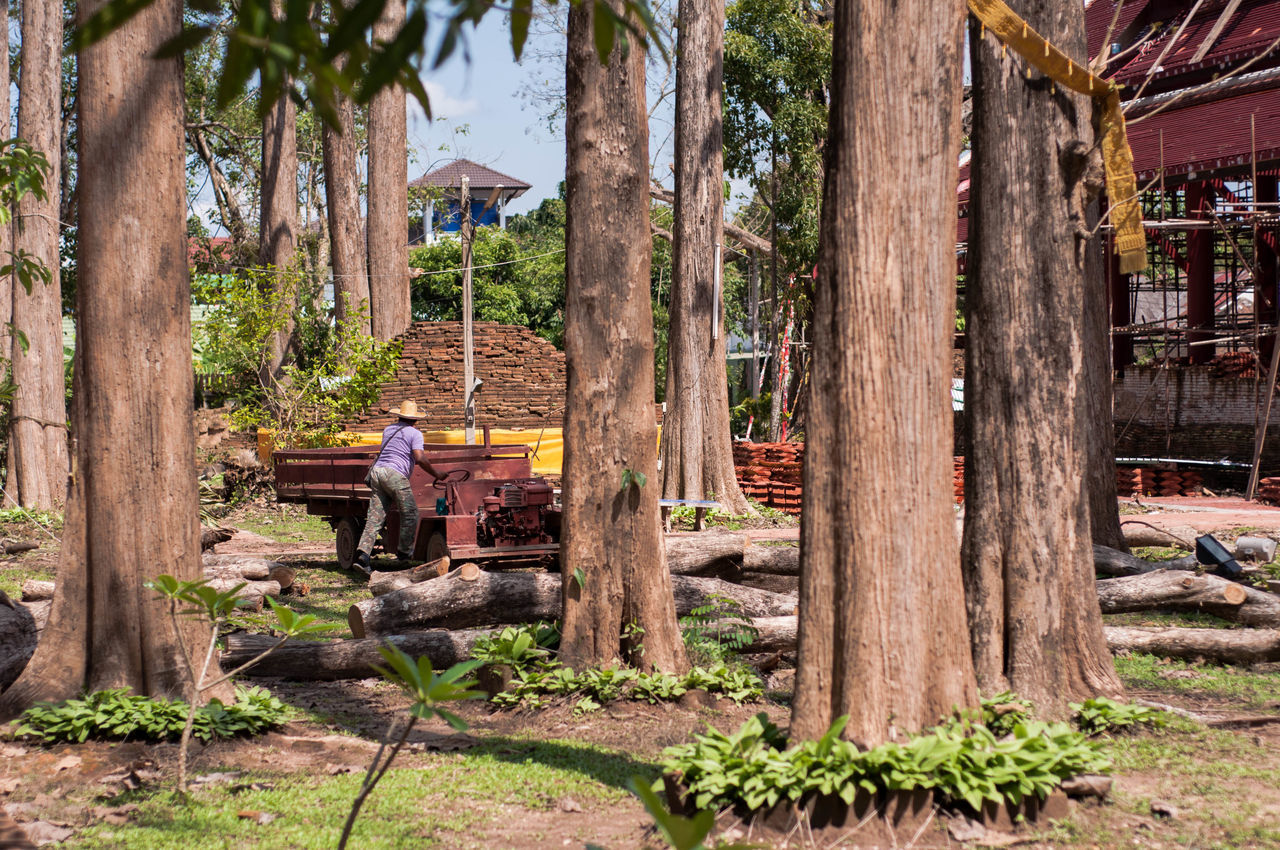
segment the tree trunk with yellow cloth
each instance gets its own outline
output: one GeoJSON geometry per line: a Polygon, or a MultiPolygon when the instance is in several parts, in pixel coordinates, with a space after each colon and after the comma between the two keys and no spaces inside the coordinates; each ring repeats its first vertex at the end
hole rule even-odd
{"type": "MultiPolygon", "coordinates": [[[[974,662],[980,688],[991,694],[1010,688],[1034,702],[1043,717],[1063,717],[1071,700],[1120,692],[1095,601],[1089,501],[1085,481],[1091,436],[1083,339],[1086,257],[1097,245],[1089,236],[1088,202],[1099,188],[1101,173],[1093,148],[1092,103],[1046,77],[975,24],[970,31],[974,110],[970,239],[966,300],[968,328],[966,402],[971,445],[966,467],[966,514],[962,554],[974,662]]],[[[1076,0],[1021,0],[1016,10],[1061,49],[1082,56],[1085,50],[1083,9],[1076,0]]]]}

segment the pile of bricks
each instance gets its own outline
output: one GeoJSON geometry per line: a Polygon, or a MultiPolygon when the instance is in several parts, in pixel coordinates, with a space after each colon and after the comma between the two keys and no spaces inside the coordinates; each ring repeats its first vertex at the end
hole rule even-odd
{"type": "Polygon", "coordinates": [[[1169,469],[1118,467],[1116,472],[1117,492],[1119,496],[1162,496],[1195,495],[1201,490],[1203,478],[1200,473],[1193,471],[1182,471],[1169,469]]]}
{"type": "Polygon", "coordinates": [[[964,456],[953,457],[953,495],[956,503],[963,503],[964,499],[964,456]]]}
{"type": "MultiPolygon", "coordinates": [[[[484,382],[477,396],[477,425],[489,424],[504,427],[558,427],[562,424],[566,379],[564,353],[525,327],[478,322],[474,324],[474,375],[484,382]]],[[[363,431],[380,429],[396,418],[389,411],[406,400],[413,400],[426,412],[419,426],[426,430],[456,429],[464,426],[463,348],[462,322],[420,322],[412,325],[399,339],[404,344],[394,377],[382,387],[378,403],[346,425],[349,429],[363,431]]]]}
{"type": "Polygon", "coordinates": [[[1257,375],[1257,360],[1252,352],[1229,352],[1217,356],[1209,363],[1211,375],[1216,378],[1251,378],[1257,375]]]}
{"type": "Polygon", "coordinates": [[[804,446],[800,443],[757,443],[735,442],[733,448],[735,470],[743,494],[763,504],[793,514],[800,514],[802,500],[802,474],[804,446]]]}
{"type": "Polygon", "coordinates": [[[1258,486],[1257,495],[1259,499],[1275,504],[1280,504],[1280,477],[1269,477],[1260,479],[1258,486]]]}

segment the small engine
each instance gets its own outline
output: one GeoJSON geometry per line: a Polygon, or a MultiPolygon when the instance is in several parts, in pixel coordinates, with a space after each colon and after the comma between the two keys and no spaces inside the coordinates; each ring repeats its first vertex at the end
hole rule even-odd
{"type": "Polygon", "coordinates": [[[492,494],[483,497],[482,507],[476,512],[477,542],[484,547],[503,546],[540,545],[554,542],[547,530],[545,516],[553,501],[553,489],[543,481],[533,479],[508,482],[495,488],[492,494]]]}

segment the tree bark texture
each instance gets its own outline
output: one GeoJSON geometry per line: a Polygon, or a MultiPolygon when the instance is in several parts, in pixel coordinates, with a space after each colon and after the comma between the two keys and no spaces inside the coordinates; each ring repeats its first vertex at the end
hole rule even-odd
{"type": "MultiPolygon", "coordinates": [[[[1124,533],[1121,529],[1116,488],[1115,437],[1114,433],[1110,330],[1111,326],[1105,261],[1101,239],[1095,235],[1085,244],[1084,287],[1081,309],[1083,328],[1083,393],[1086,446],[1086,488],[1091,525],[1091,539],[1093,543],[1120,549],[1126,546],[1124,533]]],[[[1096,228],[1100,203],[1096,198],[1088,203],[1086,221],[1091,232],[1096,228]]]]}
{"type": "Polygon", "coordinates": [[[1202,533],[1191,527],[1174,527],[1166,530],[1134,522],[1127,522],[1122,526],[1123,546],[1108,546],[1114,549],[1122,549],[1130,547],[1157,547],[1176,548],[1189,551],[1194,549],[1194,540],[1202,533]]]}
{"type": "Polygon", "coordinates": [[[1159,571],[1136,576],[1107,579],[1096,582],[1096,591],[1102,614],[1157,610],[1185,612],[1202,612],[1253,627],[1280,629],[1280,596],[1208,574],[1197,575],[1176,571],[1159,571]]]}
{"type": "Polygon", "coordinates": [[[40,634],[46,623],[49,604],[45,599],[24,604],[0,605],[0,693],[18,678],[36,649],[40,634]]]}
{"type": "Polygon", "coordinates": [[[732,455],[727,377],[725,320],[722,295],[723,187],[721,95],[723,79],[724,0],[682,0],[679,9],[676,79],[675,178],[672,279],[665,412],[661,445],[663,497],[675,499],[716,499],[733,514],[754,513],[738,486],[732,455]]]}
{"type": "Polygon", "coordinates": [[[276,308],[279,324],[269,337],[260,377],[263,387],[269,387],[281,378],[294,330],[294,311],[298,296],[298,266],[295,255],[298,229],[298,157],[296,131],[296,110],[292,100],[285,94],[272,105],[263,120],[262,141],[260,230],[259,262],[274,272],[276,290],[279,300],[276,308]]]}
{"type": "Polygon", "coordinates": [[[565,337],[567,380],[564,434],[562,563],[564,608],[561,656],[573,668],[601,665],[621,657],[644,667],[679,672],[687,667],[662,546],[654,406],[653,328],[649,286],[652,243],[649,237],[648,152],[644,50],[615,47],[606,66],[595,53],[591,4],[577,4],[569,10],[566,67],[566,284],[565,337]],[[643,654],[631,640],[624,647],[624,625],[642,628],[643,654]],[[623,488],[624,471],[632,482],[623,488]]]}
{"type": "Polygon", "coordinates": [[[52,277],[46,285],[35,281],[29,294],[14,277],[12,289],[12,322],[25,335],[29,346],[12,345],[12,378],[17,387],[11,408],[9,431],[10,445],[7,491],[10,497],[25,507],[51,509],[60,507],[66,499],[68,463],[59,254],[59,191],[60,181],[62,4],[53,0],[31,0],[22,4],[22,40],[17,133],[45,156],[51,166],[45,177],[47,196],[43,201],[30,193],[19,202],[14,229],[14,248],[28,253],[44,265],[52,277]]]}
{"type": "MultiPolygon", "coordinates": [[[[0,357],[7,361],[12,358],[12,338],[9,327],[13,314],[13,288],[15,281],[12,274],[0,275],[0,357]]],[[[0,132],[6,140],[14,136],[11,120],[10,85],[10,67],[8,62],[2,62],[0,66],[0,132]]],[[[7,257],[12,245],[12,223],[0,226],[0,257],[7,257]]],[[[11,9],[7,1],[3,5],[6,22],[11,9]]],[[[6,50],[10,41],[6,32],[6,50]]],[[[9,462],[7,468],[11,468],[13,463],[9,462]]]]}
{"type": "Polygon", "coordinates": [[[1280,632],[1274,630],[1116,627],[1107,626],[1104,631],[1112,652],[1139,652],[1157,656],[1235,664],[1249,664],[1267,662],[1280,662],[1280,632]]]}
{"type": "MultiPolygon", "coordinates": [[[[348,622],[356,637],[434,628],[461,629],[505,623],[527,623],[561,617],[560,577],[553,574],[481,572],[473,581],[461,580],[454,575],[411,585],[407,588],[356,603],[348,611],[348,622]]],[[[794,614],[796,606],[796,597],[740,586],[714,578],[678,576],[671,579],[673,591],[673,615],[685,616],[695,608],[712,603],[715,597],[731,600],[744,617],[767,617],[794,614]]]]}
{"type": "MultiPolygon", "coordinates": [[[[407,137],[407,118],[404,88],[389,86],[375,94],[369,105],[368,132],[368,198],[367,243],[372,334],[379,340],[387,341],[404,332],[411,320],[407,235],[408,220],[407,137]]],[[[405,20],[405,0],[388,0],[381,17],[373,29],[373,39],[391,40],[405,20]]]]}
{"type": "MultiPolygon", "coordinates": [[[[73,413],[76,466],[69,493],[55,596],[46,631],[26,672],[0,699],[0,717],[9,717],[37,700],[61,700],[81,692],[128,686],[138,694],[191,697],[192,676],[166,605],[142,585],[162,571],[188,581],[201,577],[197,486],[190,464],[195,451],[192,421],[193,387],[187,253],[183,123],[184,91],[181,59],[152,59],[158,48],[181,31],[183,9],[179,0],[157,0],[116,31],[79,54],[80,201],[77,361],[73,413]],[[108,435],[128,435],[126,442],[112,444],[108,435]]],[[[200,629],[184,621],[186,643],[196,653],[200,629]]],[[[104,4],[97,0],[79,6],[82,21],[104,4]]],[[[229,697],[229,688],[204,695],[229,697]]]]}
{"type": "MultiPolygon", "coordinates": [[[[339,326],[350,325],[354,320],[356,329],[365,336],[371,335],[369,308],[370,295],[367,259],[361,220],[359,189],[360,178],[357,167],[357,145],[353,103],[349,97],[339,95],[335,107],[340,121],[337,128],[325,124],[322,131],[323,161],[332,268],[335,285],[335,318],[339,326]]],[[[341,5],[335,1],[335,15],[341,5]]]]}
{"type": "MultiPolygon", "coordinates": [[[[1093,139],[1089,103],[1037,73],[1027,80],[1020,58],[1003,52],[997,39],[974,25],[970,32],[974,101],[971,225],[967,287],[966,410],[969,444],[965,470],[966,514],[961,556],[975,670],[980,688],[989,694],[1011,689],[1033,702],[1045,717],[1064,717],[1072,700],[1122,691],[1105,643],[1094,597],[1088,476],[1090,451],[1089,385],[1084,360],[1085,257],[1090,248],[1085,211],[1086,154],[1093,139]]],[[[1085,56],[1083,9],[1072,0],[1019,0],[1013,6],[1032,26],[1070,54],[1085,56]]]]}
{"type": "Polygon", "coordinates": [[[1092,548],[1093,552],[1093,567],[1095,572],[1111,577],[1135,575],[1163,570],[1199,570],[1202,566],[1194,555],[1190,555],[1169,561],[1152,561],[1139,558],[1123,551],[1095,544],[1092,548]]]}
{"type": "Polygon", "coordinates": [[[962,4],[908,0],[894,4],[874,0],[835,5],[833,82],[814,315],[811,407],[804,468],[805,510],[802,514],[799,655],[791,732],[799,739],[818,738],[842,714],[850,717],[843,735],[866,747],[935,723],[952,711],[977,704],[963,612],[955,602],[963,592],[956,556],[952,498],[952,413],[949,401],[954,289],[953,241],[961,95],[962,4]]]}
{"type": "MultiPolygon", "coordinates": [[[[378,675],[376,667],[386,666],[377,649],[389,642],[413,657],[427,656],[438,670],[469,659],[474,644],[480,637],[493,633],[487,629],[449,631],[437,629],[426,631],[359,639],[328,641],[292,641],[277,649],[248,671],[248,675],[256,677],[278,677],[302,681],[321,681],[365,678],[378,675]]],[[[791,652],[796,646],[796,616],[752,618],[748,623],[755,631],[754,640],[740,650],[745,653],[791,652]]],[[[227,637],[227,650],[220,655],[221,666],[227,670],[234,669],[277,643],[277,639],[262,635],[236,633],[227,637]]],[[[725,624],[726,629],[741,627],[741,620],[725,624]]]]}

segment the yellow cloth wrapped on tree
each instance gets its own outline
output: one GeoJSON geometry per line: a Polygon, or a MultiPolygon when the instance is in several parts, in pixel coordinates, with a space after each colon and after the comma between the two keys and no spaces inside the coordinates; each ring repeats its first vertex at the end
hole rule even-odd
{"type": "Polygon", "coordinates": [[[1011,48],[1026,61],[1059,84],[1102,101],[1102,152],[1110,210],[1121,273],[1128,274],[1142,270],[1147,264],[1146,243],[1131,150],[1127,139],[1118,86],[1109,81],[1101,79],[1060,51],[1033,29],[1001,0],[968,0],[968,6],[973,15],[1002,42],[1011,48]]]}

